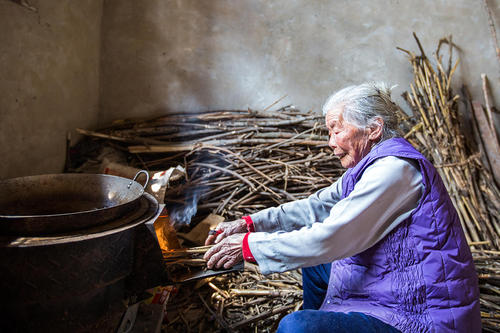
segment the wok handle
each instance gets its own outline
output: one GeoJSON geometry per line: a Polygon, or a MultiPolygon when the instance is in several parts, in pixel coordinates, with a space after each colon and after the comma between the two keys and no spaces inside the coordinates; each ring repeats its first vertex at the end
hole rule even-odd
{"type": "Polygon", "coordinates": [[[149,181],[149,174],[148,172],[144,170],[141,170],[137,172],[137,173],[134,177],[132,181],[128,184],[127,188],[131,188],[130,187],[134,181],[138,178],[140,174],[145,174],[146,178],[144,185],[142,185],[144,191],[147,186],[149,181]]]}

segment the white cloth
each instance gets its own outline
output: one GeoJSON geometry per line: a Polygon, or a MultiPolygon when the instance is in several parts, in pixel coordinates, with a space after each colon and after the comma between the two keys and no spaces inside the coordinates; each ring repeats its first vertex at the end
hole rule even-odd
{"type": "Polygon", "coordinates": [[[327,263],[357,254],[373,246],[410,215],[417,206],[423,190],[422,178],[418,167],[413,161],[391,156],[377,160],[366,169],[348,197],[341,200],[342,190],[342,177],[329,187],[322,189],[305,199],[291,202],[250,215],[254,223],[255,231],[248,236],[249,247],[261,270],[265,274],[284,271],[327,263]]]}

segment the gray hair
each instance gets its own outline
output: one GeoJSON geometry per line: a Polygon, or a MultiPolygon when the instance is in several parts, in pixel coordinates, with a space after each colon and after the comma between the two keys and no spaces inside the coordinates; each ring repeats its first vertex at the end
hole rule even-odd
{"type": "Polygon", "coordinates": [[[389,87],[387,84],[380,82],[372,82],[347,87],[335,93],[329,97],[323,106],[323,114],[325,115],[335,106],[343,106],[343,118],[349,123],[360,128],[365,128],[375,126],[377,118],[383,120],[384,124],[382,132],[381,141],[394,137],[400,136],[398,128],[398,119],[397,114],[400,107],[391,100],[391,91],[393,87],[389,87]]]}

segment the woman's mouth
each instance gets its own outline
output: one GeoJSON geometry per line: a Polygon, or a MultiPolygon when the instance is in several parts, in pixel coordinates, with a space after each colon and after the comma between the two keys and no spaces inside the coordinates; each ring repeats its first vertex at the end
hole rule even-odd
{"type": "Polygon", "coordinates": [[[340,159],[341,159],[347,155],[346,153],[343,153],[339,154],[334,154],[340,159]]]}

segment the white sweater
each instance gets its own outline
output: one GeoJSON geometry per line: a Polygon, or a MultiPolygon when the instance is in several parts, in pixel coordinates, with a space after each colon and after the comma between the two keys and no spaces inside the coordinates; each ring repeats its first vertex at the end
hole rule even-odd
{"type": "Polygon", "coordinates": [[[423,190],[422,178],[418,167],[410,160],[390,156],[377,160],[366,169],[349,196],[341,200],[342,192],[342,177],[329,187],[322,189],[305,199],[294,201],[272,208],[266,209],[251,215],[256,232],[251,233],[248,238],[249,247],[261,270],[265,274],[284,271],[327,263],[357,254],[373,246],[410,215],[417,206],[423,190]]]}

